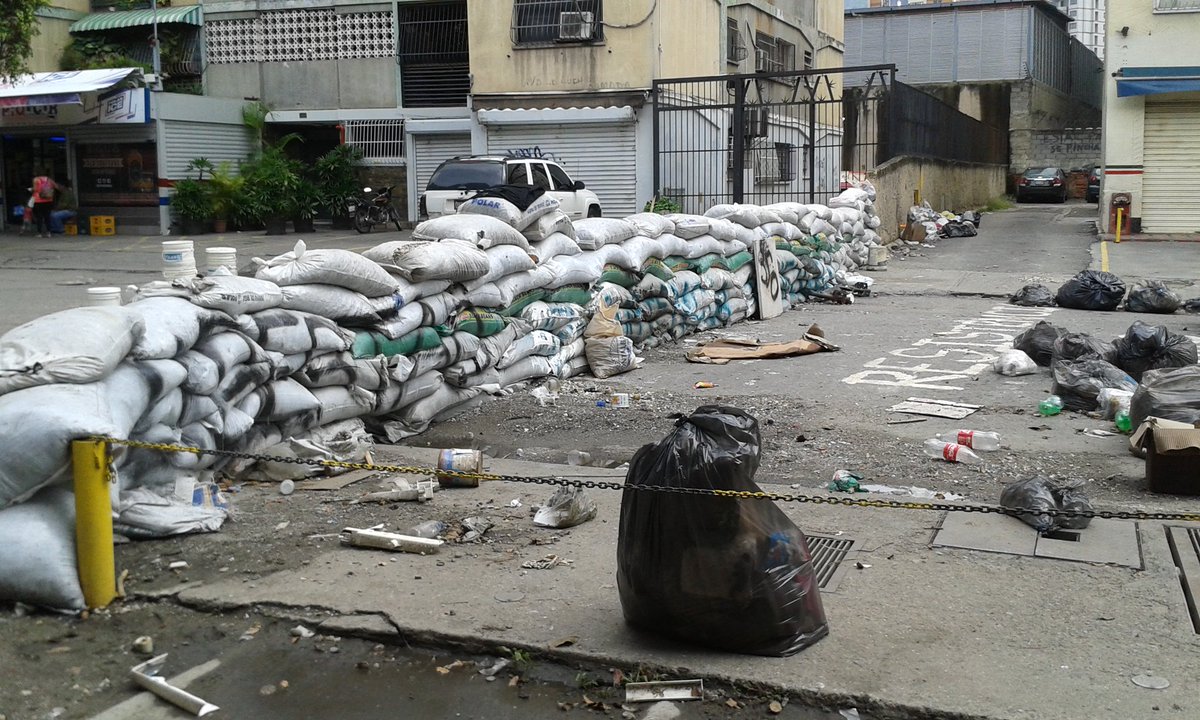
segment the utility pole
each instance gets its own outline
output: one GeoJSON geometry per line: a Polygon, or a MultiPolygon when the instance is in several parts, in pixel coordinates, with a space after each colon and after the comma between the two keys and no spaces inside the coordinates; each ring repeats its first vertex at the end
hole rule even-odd
{"type": "Polygon", "coordinates": [[[155,78],[154,89],[161,90],[162,86],[161,70],[161,59],[158,29],[158,16],[157,12],[158,0],[150,0],[152,12],[152,71],[155,78]]]}

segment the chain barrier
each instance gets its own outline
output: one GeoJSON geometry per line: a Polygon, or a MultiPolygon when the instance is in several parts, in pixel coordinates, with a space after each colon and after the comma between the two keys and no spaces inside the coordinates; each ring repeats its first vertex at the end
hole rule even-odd
{"type": "Polygon", "coordinates": [[[102,437],[90,438],[111,445],[169,453],[182,452],[192,454],[349,470],[359,470],[402,474],[433,475],[488,482],[508,482],[539,485],[574,486],[590,489],[622,491],[628,489],[642,491],[741,499],[750,499],[870,508],[1014,515],[1044,515],[1056,517],[1200,522],[1200,512],[1144,512],[1013,508],[997,506],[811,495],[679,487],[641,484],[632,485],[622,482],[583,480],[553,476],[532,477],[487,473],[475,473],[421,466],[391,465],[264,455],[253,453],[102,437]]]}

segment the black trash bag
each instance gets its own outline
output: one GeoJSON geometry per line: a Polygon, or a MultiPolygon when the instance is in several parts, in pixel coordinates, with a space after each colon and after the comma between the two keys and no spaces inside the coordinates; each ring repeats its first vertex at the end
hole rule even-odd
{"type": "Polygon", "coordinates": [[[759,465],[760,441],[757,421],[743,410],[710,404],[677,421],[675,429],[660,441],[640,447],[630,465],[622,498],[617,551],[617,584],[626,623],[649,632],[726,651],[769,656],[789,656],[825,637],[828,628],[805,536],[775,504],[765,500],[693,495],[635,489],[640,485],[761,492],[753,477],[759,465]]]}
{"type": "Polygon", "coordinates": [[[1188,337],[1171,332],[1161,325],[1150,325],[1136,320],[1127,330],[1126,334],[1114,342],[1114,363],[1140,382],[1144,373],[1149,370],[1181,367],[1197,364],[1197,346],[1188,337]]]}
{"type": "Polygon", "coordinates": [[[1005,508],[1031,510],[1036,512],[1016,514],[1015,517],[1035,528],[1043,536],[1061,527],[1057,518],[1044,511],[1060,509],[1052,491],[1052,484],[1049,479],[1041,476],[1032,476],[1023,480],[1009,484],[1002,491],[1000,497],[1000,505],[1005,508]]]}
{"type": "Polygon", "coordinates": [[[976,227],[973,223],[958,221],[951,221],[944,225],[940,232],[943,237],[949,238],[978,236],[978,232],[976,227]]]}
{"type": "Polygon", "coordinates": [[[1113,344],[1085,333],[1065,333],[1055,340],[1052,351],[1053,361],[1072,361],[1080,359],[1093,358],[1101,359],[1109,362],[1113,361],[1115,350],[1113,344]]]}
{"type": "Polygon", "coordinates": [[[981,216],[978,212],[972,211],[966,211],[960,215],[960,220],[964,222],[970,223],[977,228],[979,228],[981,224],[981,216]]]}
{"type": "Polygon", "coordinates": [[[1125,293],[1125,285],[1115,274],[1099,271],[1088,270],[1079,273],[1060,287],[1056,296],[1056,302],[1060,307],[1090,310],[1113,310],[1119,305],[1125,293]]]}
{"type": "Polygon", "coordinates": [[[1014,338],[1013,347],[1024,352],[1040,366],[1048,366],[1052,363],[1054,343],[1061,336],[1067,333],[1065,328],[1053,325],[1046,321],[1040,321],[1031,328],[1021,333],[1014,338]]]}
{"type": "MultiPolygon", "coordinates": [[[[1060,510],[1075,512],[1090,512],[1094,511],[1089,499],[1076,487],[1052,487],[1051,492],[1055,499],[1060,510]]],[[[1090,524],[1092,517],[1068,516],[1058,516],[1056,519],[1059,526],[1065,529],[1086,529],[1090,524]]]]}
{"type": "Polygon", "coordinates": [[[1193,298],[1183,302],[1182,307],[1186,313],[1200,313],[1200,298],[1193,298]]]}
{"type": "Polygon", "coordinates": [[[1125,310],[1130,312],[1170,314],[1179,309],[1182,304],[1181,298],[1159,281],[1149,281],[1144,285],[1136,285],[1130,290],[1125,302],[1125,310]]]}
{"type": "Polygon", "coordinates": [[[1024,306],[1051,306],[1054,302],[1053,295],[1047,286],[1039,284],[1030,284],[1023,287],[1010,297],[1010,303],[1015,305],[1024,306]]]}
{"type": "Polygon", "coordinates": [[[1149,416],[1195,424],[1200,421],[1200,364],[1180,368],[1148,371],[1131,399],[1130,418],[1133,426],[1138,427],[1149,416]]]}
{"type": "Polygon", "coordinates": [[[1099,407],[1098,396],[1102,389],[1111,388],[1133,392],[1137,389],[1138,383],[1122,370],[1108,362],[1094,357],[1071,361],[1057,361],[1052,364],[1053,383],[1051,392],[1062,399],[1065,408],[1077,411],[1095,411],[1099,407]]]}

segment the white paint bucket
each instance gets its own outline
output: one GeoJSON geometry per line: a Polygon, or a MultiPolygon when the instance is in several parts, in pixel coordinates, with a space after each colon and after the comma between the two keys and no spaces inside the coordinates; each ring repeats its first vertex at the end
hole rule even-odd
{"type": "Polygon", "coordinates": [[[162,241],[162,250],[163,275],[167,280],[184,277],[194,277],[197,273],[194,252],[194,243],[189,240],[162,241]]]}
{"type": "Polygon", "coordinates": [[[122,305],[121,289],[118,287],[94,287],[87,290],[87,304],[90,306],[118,306],[122,305]]]}
{"type": "Polygon", "coordinates": [[[231,273],[237,275],[237,252],[236,248],[230,247],[212,247],[205,250],[205,265],[208,273],[211,273],[218,268],[223,266],[231,273]]]}

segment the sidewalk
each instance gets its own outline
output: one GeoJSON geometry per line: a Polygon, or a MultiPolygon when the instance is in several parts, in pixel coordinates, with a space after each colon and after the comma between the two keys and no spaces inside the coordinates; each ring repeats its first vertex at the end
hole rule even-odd
{"type": "MultiPolygon", "coordinates": [[[[1129,720],[1148,717],[1200,718],[1195,668],[1200,666],[1200,639],[1192,632],[1163,529],[1155,522],[1137,523],[1144,569],[930,547],[931,534],[940,522],[935,513],[792,504],[783,509],[807,532],[854,539],[856,549],[836,590],[823,596],[832,633],[812,647],[786,659],[721,654],[683,646],[635,632],[625,626],[614,578],[620,493],[591,490],[599,507],[598,519],[568,531],[533,530],[534,537],[559,537],[550,545],[449,545],[438,556],[420,556],[338,548],[317,554],[301,569],[281,571],[252,581],[234,577],[180,592],[180,602],[206,611],[263,606],[310,619],[321,608],[339,615],[321,625],[321,632],[490,648],[525,647],[539,656],[629,670],[639,666],[778,689],[799,701],[835,708],[858,707],[865,717],[1129,720]],[[551,553],[573,562],[550,570],[523,570],[520,563],[551,553]],[[1166,690],[1142,689],[1130,680],[1143,673],[1169,679],[1166,690]]],[[[490,482],[479,488],[438,492],[428,512],[505,515],[529,526],[529,506],[545,501],[549,487],[490,482]],[[524,507],[507,508],[515,497],[524,507]]],[[[489,460],[488,472],[534,476],[589,473],[599,479],[622,477],[622,471],[537,464],[513,460],[489,460]]],[[[381,447],[382,462],[435,463],[437,449],[381,447]]],[[[1007,517],[1028,535],[1035,531],[1007,517]]]]}

